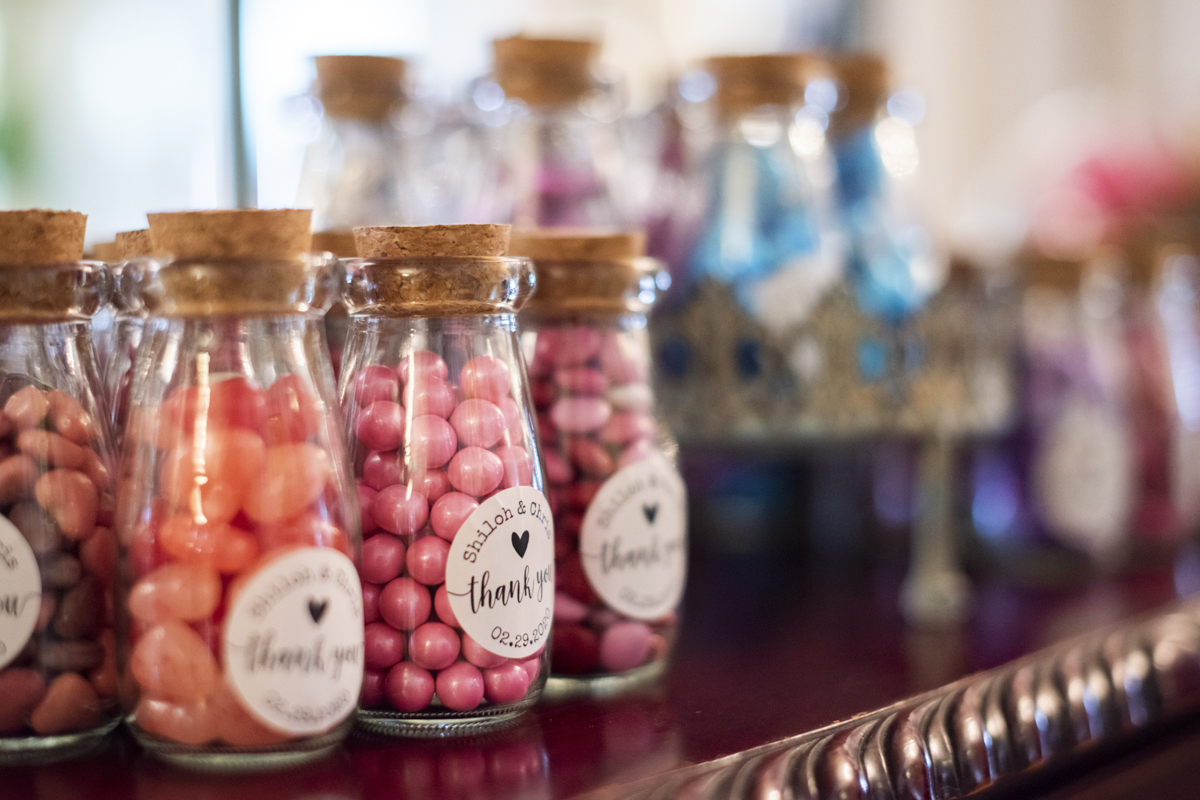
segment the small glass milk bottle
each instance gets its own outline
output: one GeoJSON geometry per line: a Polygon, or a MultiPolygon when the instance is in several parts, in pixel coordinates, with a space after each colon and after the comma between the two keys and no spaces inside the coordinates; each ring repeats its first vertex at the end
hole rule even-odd
{"type": "Polygon", "coordinates": [[[514,235],[510,251],[533,258],[539,282],[539,292],[522,315],[522,328],[556,528],[556,599],[549,693],[561,695],[583,692],[605,694],[631,687],[662,673],[675,640],[686,569],[686,490],[675,468],[676,446],[665,427],[656,420],[649,376],[650,351],[645,318],[659,291],[660,262],[641,257],[643,242],[641,235],[591,235],[544,231],[514,235]]]}
{"type": "Polygon", "coordinates": [[[362,682],[363,610],[358,576],[359,524],[327,350],[318,326],[335,287],[326,262],[311,256],[310,213],[298,210],[190,212],[148,215],[154,251],[163,255],[147,263],[140,276],[141,299],[158,328],[141,355],[151,366],[136,371],[124,445],[116,527],[120,546],[120,586],[122,698],[133,735],[152,755],[187,767],[231,770],[282,767],[319,757],[334,748],[347,733],[362,682]]]}
{"type": "Polygon", "coordinates": [[[112,601],[116,541],[112,531],[113,499],[108,433],[89,319],[107,299],[108,276],[102,264],[81,261],[86,216],[73,212],[32,210],[0,212],[0,355],[0,764],[51,761],[78,755],[96,746],[119,721],[112,601]]]}
{"type": "Polygon", "coordinates": [[[504,257],[510,233],[506,224],[355,229],[359,258],[347,262],[346,300],[351,319],[339,392],[348,428],[365,536],[361,576],[366,617],[366,669],[358,724],[373,733],[408,736],[466,734],[512,719],[537,700],[545,680],[554,593],[554,538],[515,316],[534,290],[534,276],[528,259],[504,257]]]}

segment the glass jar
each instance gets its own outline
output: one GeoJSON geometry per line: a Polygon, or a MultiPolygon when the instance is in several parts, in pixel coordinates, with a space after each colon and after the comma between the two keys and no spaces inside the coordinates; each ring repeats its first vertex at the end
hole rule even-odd
{"type": "Polygon", "coordinates": [[[118,233],[116,244],[121,254],[109,267],[114,280],[111,305],[114,315],[111,353],[104,367],[104,382],[108,399],[115,446],[119,452],[123,437],[125,423],[129,408],[130,394],[137,351],[141,343],[146,323],[145,310],[138,292],[138,259],[149,256],[151,249],[148,229],[118,233]]]}
{"type": "MultiPolygon", "coordinates": [[[[100,308],[90,321],[97,361],[102,372],[106,370],[109,358],[115,347],[115,339],[117,334],[115,317],[118,311],[110,305],[105,305],[100,308]]],[[[92,246],[90,258],[103,263],[110,269],[122,260],[119,245],[115,242],[98,242],[92,246]]]]}
{"type": "Polygon", "coordinates": [[[317,73],[316,93],[324,112],[320,134],[308,147],[304,158],[297,204],[313,208],[313,224],[316,229],[348,229],[355,226],[417,221],[424,216],[422,184],[413,146],[413,137],[406,134],[398,122],[408,100],[405,88],[406,64],[402,59],[377,56],[319,56],[314,59],[317,73]]]}
{"type": "Polygon", "coordinates": [[[545,680],[553,601],[554,543],[540,454],[533,430],[530,398],[514,318],[534,290],[534,275],[528,259],[502,257],[508,242],[508,225],[357,228],[356,239],[361,258],[348,261],[345,294],[351,320],[339,393],[349,433],[364,530],[362,578],[366,616],[366,673],[358,725],[374,733],[409,736],[467,734],[511,719],[537,700],[545,680]]]}
{"type": "Polygon", "coordinates": [[[522,317],[523,336],[555,521],[556,591],[550,694],[563,695],[580,691],[605,694],[631,687],[662,672],[676,640],[686,570],[686,490],[675,468],[677,448],[667,429],[656,421],[649,379],[650,350],[645,318],[661,287],[657,279],[665,276],[658,261],[641,257],[643,242],[641,235],[589,235],[545,232],[516,235],[510,251],[533,257],[540,290],[522,317]]]}
{"type": "Polygon", "coordinates": [[[363,609],[356,564],[361,550],[358,515],[319,315],[328,309],[334,287],[327,261],[310,256],[309,211],[196,211],[148,216],[156,250],[172,255],[146,262],[140,278],[140,297],[158,328],[140,355],[149,368],[136,371],[122,460],[117,519],[120,559],[122,699],[131,731],[144,748],[159,758],[194,768],[231,770],[289,766],[330,752],[347,733],[362,683],[363,609]]]}
{"type": "MultiPolygon", "coordinates": [[[[324,328],[335,379],[339,377],[345,342],[349,324],[347,309],[339,294],[324,317],[324,328]]],[[[314,233],[313,238],[313,252],[317,254],[329,253],[339,260],[357,256],[352,232],[348,230],[330,230],[314,233]]]]}
{"type": "Polygon", "coordinates": [[[599,48],[595,42],[514,37],[493,42],[495,59],[493,74],[472,84],[467,102],[466,158],[460,170],[460,217],[473,222],[500,221],[526,226],[620,226],[626,222],[627,204],[622,194],[623,167],[616,125],[622,103],[614,85],[595,76],[593,63],[599,48]]]}
{"type": "Polygon", "coordinates": [[[113,494],[109,440],[89,319],[107,300],[109,278],[102,264],[81,261],[85,216],[72,212],[0,211],[0,282],[6,287],[0,300],[0,595],[0,764],[45,762],[75,756],[94,748],[119,722],[112,600],[116,540],[112,532],[113,494]]]}

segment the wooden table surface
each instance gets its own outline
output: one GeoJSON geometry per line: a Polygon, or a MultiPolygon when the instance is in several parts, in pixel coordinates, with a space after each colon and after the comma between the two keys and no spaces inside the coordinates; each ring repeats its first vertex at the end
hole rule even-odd
{"type": "MultiPolygon", "coordinates": [[[[125,734],[118,734],[105,753],[52,767],[0,769],[0,799],[5,800],[208,798],[227,800],[298,800],[302,798],[461,798],[568,797],[639,780],[734,753],[875,709],[981,669],[993,667],[1061,639],[1169,603],[1176,595],[1170,569],[1054,589],[1021,588],[995,583],[980,586],[974,618],[958,633],[925,633],[906,630],[897,611],[901,566],[878,561],[842,561],[795,555],[735,554],[694,547],[682,638],[674,665],[661,682],[643,695],[607,701],[577,701],[540,706],[515,726],[477,740],[348,742],[342,751],[318,764],[279,774],[226,777],[199,776],[164,766],[145,757],[125,734]]],[[[1169,758],[1184,749],[1174,763],[1181,774],[1200,776],[1200,735],[1146,758],[1169,758]]],[[[1085,793],[1091,789],[1049,786],[1058,798],[1126,796],[1085,793]]],[[[1127,775],[1142,775],[1135,763],[1127,775]]]]}

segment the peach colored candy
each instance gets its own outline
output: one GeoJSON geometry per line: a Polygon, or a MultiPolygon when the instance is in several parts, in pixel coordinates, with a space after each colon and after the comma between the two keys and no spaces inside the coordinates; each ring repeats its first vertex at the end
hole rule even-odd
{"type": "Polygon", "coordinates": [[[134,678],[148,696],[180,702],[194,701],[212,695],[219,679],[219,671],[215,658],[205,641],[191,628],[184,623],[174,620],[167,620],[150,629],[140,637],[134,646],[130,658],[130,668],[134,678]]]}
{"type": "Polygon", "coordinates": [[[0,462],[0,505],[6,505],[33,494],[33,487],[41,474],[34,459],[27,455],[21,454],[11,456],[0,462]]]}
{"type": "Polygon", "coordinates": [[[75,398],[59,390],[52,390],[48,394],[50,422],[58,433],[77,444],[87,444],[98,437],[99,429],[90,415],[75,398]]]}
{"type": "Polygon", "coordinates": [[[13,421],[4,411],[0,410],[0,437],[7,437],[17,428],[13,421]]]}
{"type": "Polygon", "coordinates": [[[175,562],[163,565],[136,583],[130,593],[128,603],[131,614],[135,619],[150,623],[172,619],[195,621],[206,619],[216,610],[221,598],[221,580],[215,569],[210,566],[175,562]]]}
{"type": "Polygon", "coordinates": [[[312,444],[301,443],[275,446],[267,449],[263,472],[250,486],[242,508],[248,516],[257,522],[280,522],[299,515],[324,491],[332,472],[329,456],[321,447],[312,444]]]}
{"type": "Polygon", "coordinates": [[[60,467],[74,469],[82,469],[86,461],[85,448],[58,434],[38,429],[29,429],[21,432],[17,438],[17,446],[19,450],[31,456],[37,461],[53,467],[60,467]]]}
{"type": "Polygon", "coordinates": [[[159,737],[184,744],[196,746],[206,744],[216,738],[216,730],[208,699],[204,698],[188,703],[181,704],[143,696],[138,703],[134,712],[137,725],[147,732],[159,737]]]}
{"type": "Polygon", "coordinates": [[[15,424],[17,428],[22,430],[36,427],[45,417],[49,410],[50,403],[46,395],[35,387],[31,385],[22,388],[10,396],[4,407],[4,412],[15,424]]]}
{"type": "Polygon", "coordinates": [[[159,545],[166,554],[179,561],[213,566],[222,573],[235,573],[240,572],[252,565],[259,555],[259,545],[257,539],[252,535],[224,522],[197,524],[192,517],[184,515],[174,515],[164,522],[160,529],[159,545]]]}
{"type": "Polygon", "coordinates": [[[209,431],[203,442],[202,450],[192,446],[173,448],[165,458],[161,472],[164,497],[172,506],[203,517],[207,522],[228,522],[234,518],[251,483],[262,476],[266,456],[263,441],[256,433],[242,428],[227,428],[209,431]]]}
{"type": "Polygon", "coordinates": [[[82,470],[96,485],[102,491],[107,490],[111,485],[111,475],[108,467],[97,453],[89,448],[84,448],[84,463],[82,470]]]}
{"type": "Polygon", "coordinates": [[[60,675],[51,682],[43,699],[31,714],[30,725],[38,734],[51,735],[87,729],[97,725],[101,718],[101,702],[92,685],[84,678],[74,672],[67,672],[60,675]]]}
{"type": "Polygon", "coordinates": [[[99,505],[99,495],[95,485],[84,473],[73,470],[58,469],[45,473],[36,481],[34,492],[37,502],[50,513],[64,535],[77,540],[90,536],[95,530],[99,505]]]}
{"type": "Polygon", "coordinates": [[[40,674],[36,670],[19,668],[10,668],[0,672],[0,734],[16,733],[26,726],[30,714],[41,702],[46,690],[45,684],[40,674]]]}
{"type": "Polygon", "coordinates": [[[251,717],[238,700],[233,691],[228,685],[222,682],[210,704],[212,720],[215,726],[217,738],[229,745],[244,747],[263,747],[288,741],[293,737],[270,729],[251,717]]]}

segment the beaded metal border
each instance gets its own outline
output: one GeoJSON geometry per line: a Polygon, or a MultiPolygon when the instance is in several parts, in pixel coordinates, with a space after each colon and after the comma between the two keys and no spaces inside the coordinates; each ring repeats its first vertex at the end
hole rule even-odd
{"type": "Polygon", "coordinates": [[[709,762],[694,765],[630,785],[609,787],[585,796],[594,800],[619,797],[640,800],[816,800],[820,798],[869,798],[873,800],[951,800],[1009,783],[1049,765],[1119,740],[1149,726],[1200,707],[1200,600],[1181,604],[1159,614],[1072,639],[994,669],[965,678],[925,694],[843,722],[709,762]]]}

